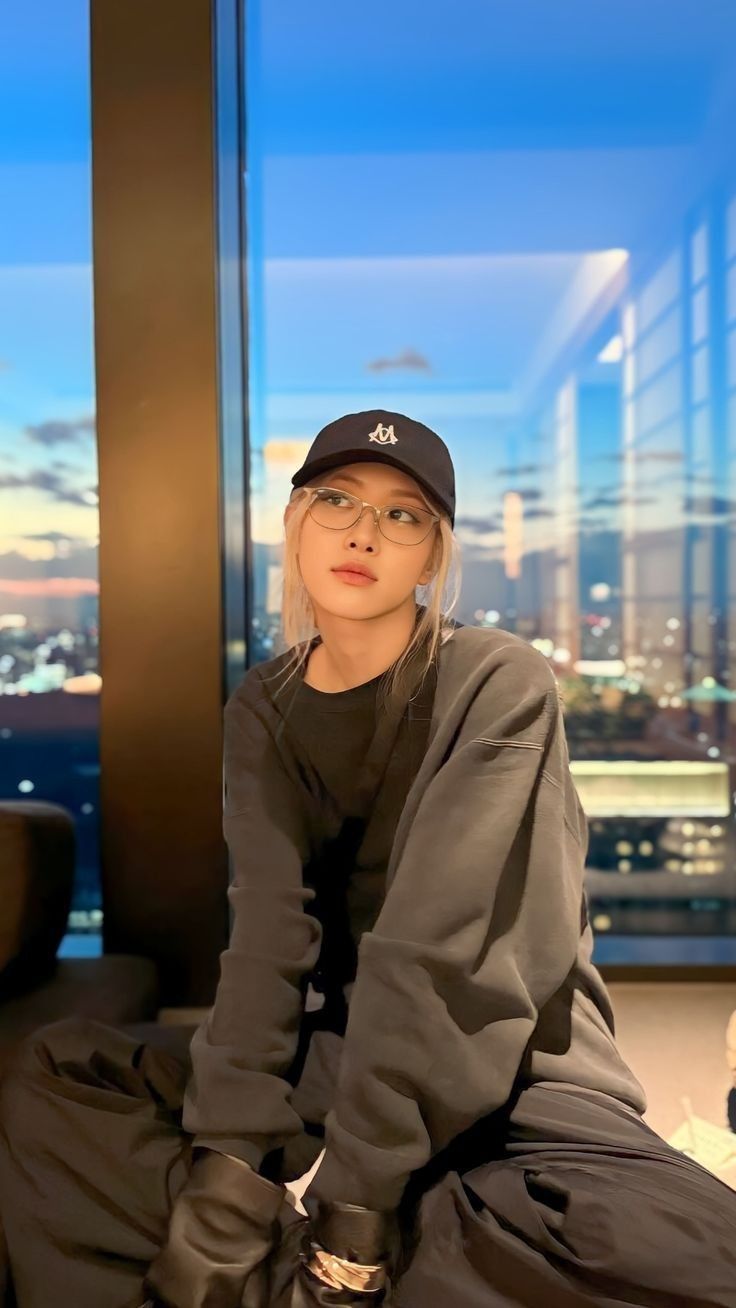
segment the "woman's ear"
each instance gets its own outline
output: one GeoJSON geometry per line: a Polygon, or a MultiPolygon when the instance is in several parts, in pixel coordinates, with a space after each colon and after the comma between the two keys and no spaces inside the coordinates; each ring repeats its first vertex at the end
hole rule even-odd
{"type": "Polygon", "coordinates": [[[435,559],[434,554],[427,564],[425,569],[417,583],[417,586],[429,586],[429,584],[437,575],[439,567],[439,561],[435,559]]]}
{"type": "Polygon", "coordinates": [[[424,586],[430,583],[436,575],[439,569],[441,559],[442,543],[442,538],[438,530],[435,537],[433,549],[426,566],[421,575],[417,584],[424,586]]]}

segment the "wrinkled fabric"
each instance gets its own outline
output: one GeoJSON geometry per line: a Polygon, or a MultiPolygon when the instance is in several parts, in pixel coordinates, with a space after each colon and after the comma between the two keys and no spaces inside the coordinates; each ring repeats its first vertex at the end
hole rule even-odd
{"type": "MultiPolygon", "coordinates": [[[[144,1276],[166,1242],[172,1212],[192,1173],[192,1138],[181,1129],[181,1110],[190,1063],[103,1024],[89,1019],[65,1019],[42,1029],[26,1041],[0,1083],[0,1217],[4,1226],[18,1308],[49,1308],[52,1286],[64,1286],[64,1297],[78,1308],[128,1308],[147,1299],[144,1276]]],[[[279,1251],[268,1263],[273,1297],[281,1295],[293,1279],[304,1222],[285,1195],[277,1217],[280,1228],[279,1251]]],[[[253,1308],[246,1292],[242,1308],[253,1308]]]]}
{"type": "MultiPolygon", "coordinates": [[[[630,1109],[610,1097],[572,1086],[546,1083],[524,1089],[502,1123],[497,1158],[457,1171],[451,1170],[424,1195],[421,1240],[413,1263],[396,1292],[396,1308],[455,1301],[467,1308],[550,1305],[561,1308],[617,1308],[624,1304],[644,1308],[734,1308],[736,1297],[736,1194],[711,1174],[669,1146],[630,1109]]],[[[470,1149],[488,1153],[481,1125],[470,1149]]]]}
{"type": "Polygon", "coordinates": [[[280,1236],[278,1217],[285,1197],[283,1188],[261,1176],[241,1160],[214,1152],[197,1150],[188,1177],[173,1205],[166,1243],[147,1271],[143,1287],[154,1301],[182,1308],[270,1308],[269,1259],[280,1236]]]}
{"type": "Polygon", "coordinates": [[[559,688],[542,654],[511,633],[464,627],[441,648],[431,739],[402,812],[391,852],[385,900],[373,929],[362,937],[336,1097],[325,1124],[326,1155],[315,1182],[318,1196],[382,1208],[398,1204],[410,1175],[481,1118],[504,1105],[518,1080],[571,1082],[608,1093],[643,1111],[645,1094],[615,1045],[610,999],[592,960],[593,939],[585,899],[586,820],[571,776],[559,688]]]}
{"type": "Polygon", "coordinates": [[[323,1022],[343,1039],[338,1080],[329,1110],[319,1113],[326,1151],[316,1182],[320,1198],[378,1209],[395,1208],[411,1175],[478,1119],[503,1105],[517,1080],[571,1082],[615,1096],[643,1112],[644,1092],[616,1048],[609,995],[592,961],[593,940],[585,900],[586,821],[571,777],[559,691],[548,661],[525,641],[509,632],[458,626],[438,648],[434,692],[386,706],[368,753],[364,792],[373,796],[364,832],[325,851],[326,790],[303,743],[289,727],[288,705],[279,691],[288,669],[288,654],[251,669],[225,705],[225,833],[231,854],[233,926],[213,1007],[195,1037],[182,1123],[198,1143],[262,1166],[268,1154],[281,1149],[304,1157],[310,1143],[292,1091],[301,1055],[305,996],[316,977],[326,1000],[323,1022]],[[349,1015],[342,1000],[346,981],[350,983],[349,1015]]]}
{"type": "MultiPolygon", "coordinates": [[[[736,1308],[736,1194],[705,1170],[665,1144],[633,1110],[609,1096],[570,1085],[545,1083],[522,1089],[503,1111],[489,1116],[412,1178],[399,1219],[416,1227],[411,1263],[386,1299],[386,1308],[730,1308],[736,1308]]],[[[181,1128],[181,1108],[188,1063],[94,1021],[68,1020],[47,1026],[26,1042],[0,1087],[0,1215],[5,1226],[18,1308],[50,1308],[58,1286],[74,1308],[122,1308],[141,1296],[145,1271],[165,1240],[172,1206],[190,1172],[191,1139],[181,1128]]],[[[283,1235],[270,1267],[273,1308],[297,1308],[296,1271],[306,1223],[286,1200],[278,1217],[283,1235]]]]}
{"type": "MultiPolygon", "coordinates": [[[[326,765],[324,753],[335,733],[332,727],[321,742],[314,738],[317,709],[304,710],[296,677],[283,685],[289,654],[252,668],[224,708],[224,833],[231,857],[232,881],[227,894],[233,912],[230,940],[220,959],[220,977],[214,1004],[192,1041],[192,1075],[184,1098],[183,1123],[198,1145],[237,1156],[259,1168],[267,1154],[280,1148],[302,1158],[310,1146],[291,1092],[308,1047],[309,1026],[343,1035],[347,1017],[346,990],[355,980],[358,941],[380,912],[394,833],[412,780],[425,754],[436,677],[432,669],[414,695],[417,654],[405,689],[378,709],[371,738],[365,729],[363,687],[330,696],[313,691],[309,699],[329,700],[346,733],[354,730],[358,740],[343,740],[336,759],[326,765]],[[353,766],[360,764],[335,796],[329,790],[335,765],[353,766]],[[305,996],[311,989],[323,997],[323,1009],[304,1024],[305,996]],[[359,713],[335,711],[335,700],[352,706],[357,698],[359,713]]],[[[331,1095],[317,1116],[323,1123],[331,1095]]]]}

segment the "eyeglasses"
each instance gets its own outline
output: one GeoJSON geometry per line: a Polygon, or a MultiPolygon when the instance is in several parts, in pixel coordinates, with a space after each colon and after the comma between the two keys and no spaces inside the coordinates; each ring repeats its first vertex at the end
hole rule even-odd
{"type": "Polygon", "coordinates": [[[367,507],[373,512],[378,530],[391,542],[404,545],[418,545],[427,538],[434,524],[440,521],[439,515],[417,506],[389,505],[380,508],[342,490],[328,486],[310,488],[313,497],[308,510],[310,515],[317,524],[331,530],[344,530],[356,525],[367,507]]]}

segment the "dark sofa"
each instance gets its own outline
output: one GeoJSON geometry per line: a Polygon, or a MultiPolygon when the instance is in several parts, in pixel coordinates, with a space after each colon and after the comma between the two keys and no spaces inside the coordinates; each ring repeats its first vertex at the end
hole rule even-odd
{"type": "MultiPolygon", "coordinates": [[[[75,839],[73,818],[62,806],[31,800],[0,801],[0,1077],[20,1042],[41,1026],[68,1016],[90,1017],[179,1050],[185,1049],[192,1032],[182,1028],[160,1028],[155,1024],[160,1000],[156,967],[150,958],[111,953],[97,958],[57,958],[57,951],[67,928],[75,873],[75,839]]],[[[0,1302],[7,1308],[14,1302],[8,1276],[5,1242],[0,1224],[0,1302]]]]}

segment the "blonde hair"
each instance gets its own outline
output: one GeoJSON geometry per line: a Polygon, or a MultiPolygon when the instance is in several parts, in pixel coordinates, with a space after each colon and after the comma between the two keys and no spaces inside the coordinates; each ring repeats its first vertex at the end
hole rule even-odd
{"type": "MultiPolygon", "coordinates": [[[[446,513],[425,496],[427,507],[440,515],[433,551],[428,564],[434,574],[430,582],[418,588],[424,610],[403,653],[387,672],[379,690],[386,698],[404,691],[412,674],[413,656],[421,651],[419,684],[427,673],[441,644],[451,635],[453,628],[450,616],[457,603],[460,590],[460,546],[446,513]]],[[[281,611],[283,641],[288,649],[292,647],[288,681],[306,665],[313,637],[318,634],[311,600],[302,578],[298,560],[298,548],[303,524],[309,507],[311,487],[296,488],[290,498],[290,504],[295,504],[286,522],[283,563],[283,589],[281,611]]]]}

